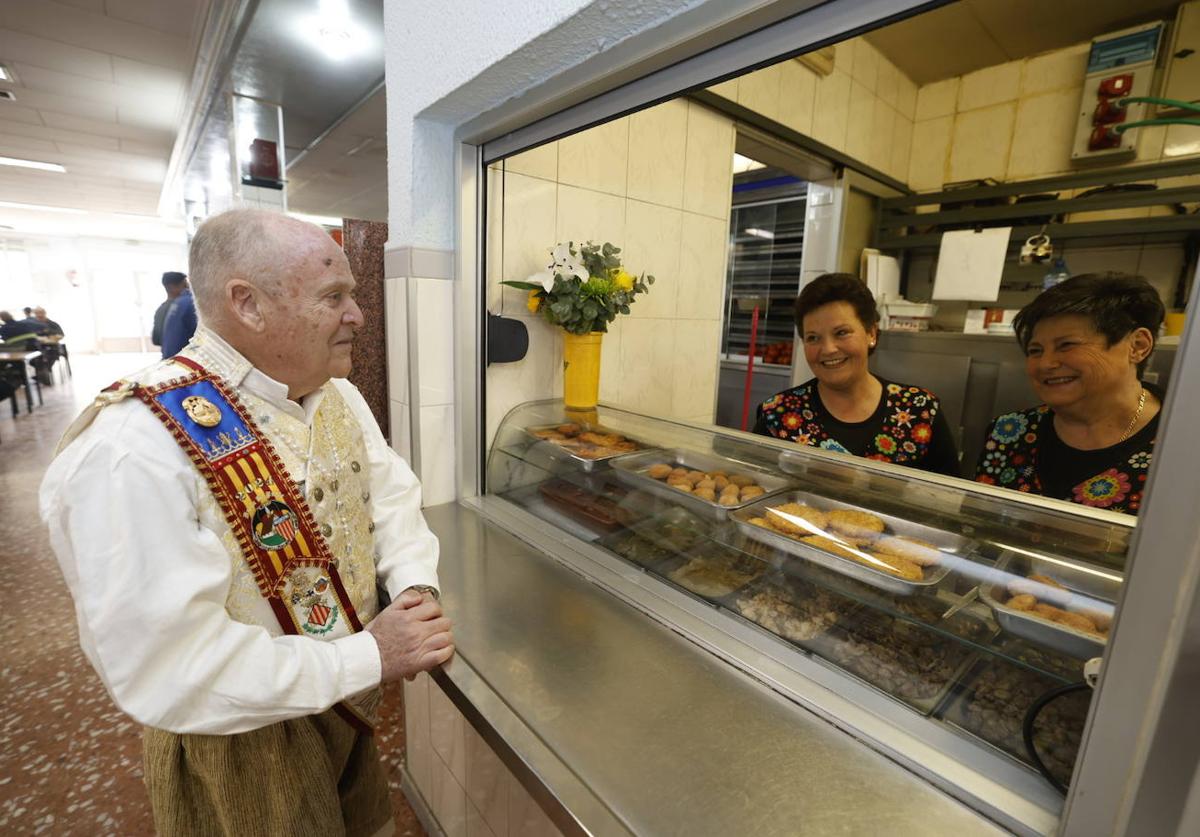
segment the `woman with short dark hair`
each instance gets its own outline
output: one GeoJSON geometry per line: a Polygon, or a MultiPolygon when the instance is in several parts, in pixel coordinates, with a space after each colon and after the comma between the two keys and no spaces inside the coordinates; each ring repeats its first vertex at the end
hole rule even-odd
{"type": "Polygon", "coordinates": [[[850,274],[836,273],[819,276],[803,288],[796,302],[795,321],[813,379],[778,394],[760,405],[754,433],[954,476],[961,474],[957,450],[937,396],[916,386],[881,380],[869,372],[867,358],[874,351],[878,338],[879,316],[873,296],[861,279],[850,274]]]}
{"type": "Polygon", "coordinates": [[[1036,395],[1044,402],[1039,407],[1000,416],[993,421],[976,472],[977,481],[1134,515],[1138,512],[1153,451],[1163,391],[1140,380],[1164,317],[1164,307],[1156,290],[1140,277],[1113,273],[1077,275],[1047,290],[1019,312],[1013,323],[1017,338],[1026,356],[1026,370],[1036,395]]]}

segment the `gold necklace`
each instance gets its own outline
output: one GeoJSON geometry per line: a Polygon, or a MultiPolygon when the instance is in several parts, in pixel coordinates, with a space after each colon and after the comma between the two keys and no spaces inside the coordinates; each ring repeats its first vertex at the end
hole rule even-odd
{"type": "Polygon", "coordinates": [[[1126,440],[1130,435],[1137,423],[1143,411],[1146,402],[1147,392],[1146,388],[1141,388],[1139,402],[1136,410],[1127,428],[1118,441],[1118,444],[1126,440]]]}

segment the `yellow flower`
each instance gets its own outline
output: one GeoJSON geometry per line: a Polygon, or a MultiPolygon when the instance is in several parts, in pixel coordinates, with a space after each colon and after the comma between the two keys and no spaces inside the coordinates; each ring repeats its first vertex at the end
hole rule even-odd
{"type": "Polygon", "coordinates": [[[628,291],[632,290],[636,278],[623,269],[619,269],[615,277],[615,281],[617,285],[621,290],[628,291]]]}
{"type": "Polygon", "coordinates": [[[539,310],[541,301],[538,295],[539,291],[535,290],[530,290],[527,302],[527,306],[530,311],[531,312],[536,314],[539,310]]]}

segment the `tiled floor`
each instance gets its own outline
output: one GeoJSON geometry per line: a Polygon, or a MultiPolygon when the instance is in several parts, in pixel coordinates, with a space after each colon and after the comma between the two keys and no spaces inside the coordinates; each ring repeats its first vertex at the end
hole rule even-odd
{"type": "MultiPolygon", "coordinates": [[[[146,365],[153,357],[134,355],[73,356],[74,377],[65,383],[43,389],[45,406],[13,418],[7,401],[0,404],[0,622],[6,631],[0,663],[0,807],[0,834],[152,835],[153,831],[141,770],[140,728],[116,709],[79,649],[73,608],[37,513],[37,489],[60,435],[95,392],[125,373],[146,365]]],[[[404,749],[402,690],[397,686],[386,690],[379,744],[393,782],[397,835],[424,835],[398,786],[404,749]]]]}

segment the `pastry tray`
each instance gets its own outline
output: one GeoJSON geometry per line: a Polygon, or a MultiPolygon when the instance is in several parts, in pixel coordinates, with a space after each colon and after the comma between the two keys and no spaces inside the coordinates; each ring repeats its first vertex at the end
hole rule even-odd
{"type": "Polygon", "coordinates": [[[725,520],[733,510],[745,508],[792,487],[794,483],[788,479],[761,468],[721,457],[679,449],[666,450],[651,450],[625,455],[611,464],[616,477],[631,485],[685,506],[716,520],[725,520]],[[646,472],[649,467],[661,463],[705,472],[722,471],[731,474],[742,474],[753,478],[766,493],[727,507],[673,488],[662,481],[649,476],[646,472]]]}
{"type": "Polygon", "coordinates": [[[1107,639],[1024,611],[1008,607],[1005,603],[1009,597],[1007,586],[1011,578],[1043,573],[1069,588],[1065,591],[1035,582],[1027,582],[1042,589],[1033,593],[1038,599],[1069,611],[1100,611],[1112,617],[1123,580],[1118,573],[1106,570],[1093,572],[1062,562],[1045,560],[1008,551],[996,565],[994,580],[981,586],[980,599],[991,608],[998,625],[1008,633],[1080,659],[1089,659],[1103,654],[1107,639]]]}
{"type": "Polygon", "coordinates": [[[963,557],[972,551],[973,543],[968,538],[849,504],[800,491],[794,491],[763,502],[758,497],[750,507],[735,511],[731,517],[739,530],[748,538],[770,545],[830,570],[899,596],[906,596],[933,591],[952,569],[948,560],[939,565],[924,569],[923,581],[908,580],[837,555],[770,529],[749,522],[752,518],[765,516],[767,508],[785,502],[799,502],[823,511],[851,510],[869,513],[881,519],[889,530],[888,534],[914,537],[935,544],[941,552],[949,556],[963,557]]]}
{"type": "MultiPolygon", "coordinates": [[[[535,434],[539,431],[552,430],[564,424],[580,424],[577,422],[563,422],[554,424],[532,426],[524,428],[524,432],[533,442],[529,449],[542,452],[554,459],[569,462],[587,472],[592,472],[608,465],[612,460],[648,451],[653,447],[623,434],[617,434],[638,446],[634,451],[617,452],[606,456],[592,457],[582,456],[572,450],[571,446],[561,444],[552,440],[543,439],[535,434]]],[[[599,425],[581,425],[584,431],[611,434],[618,432],[599,425]]]]}

